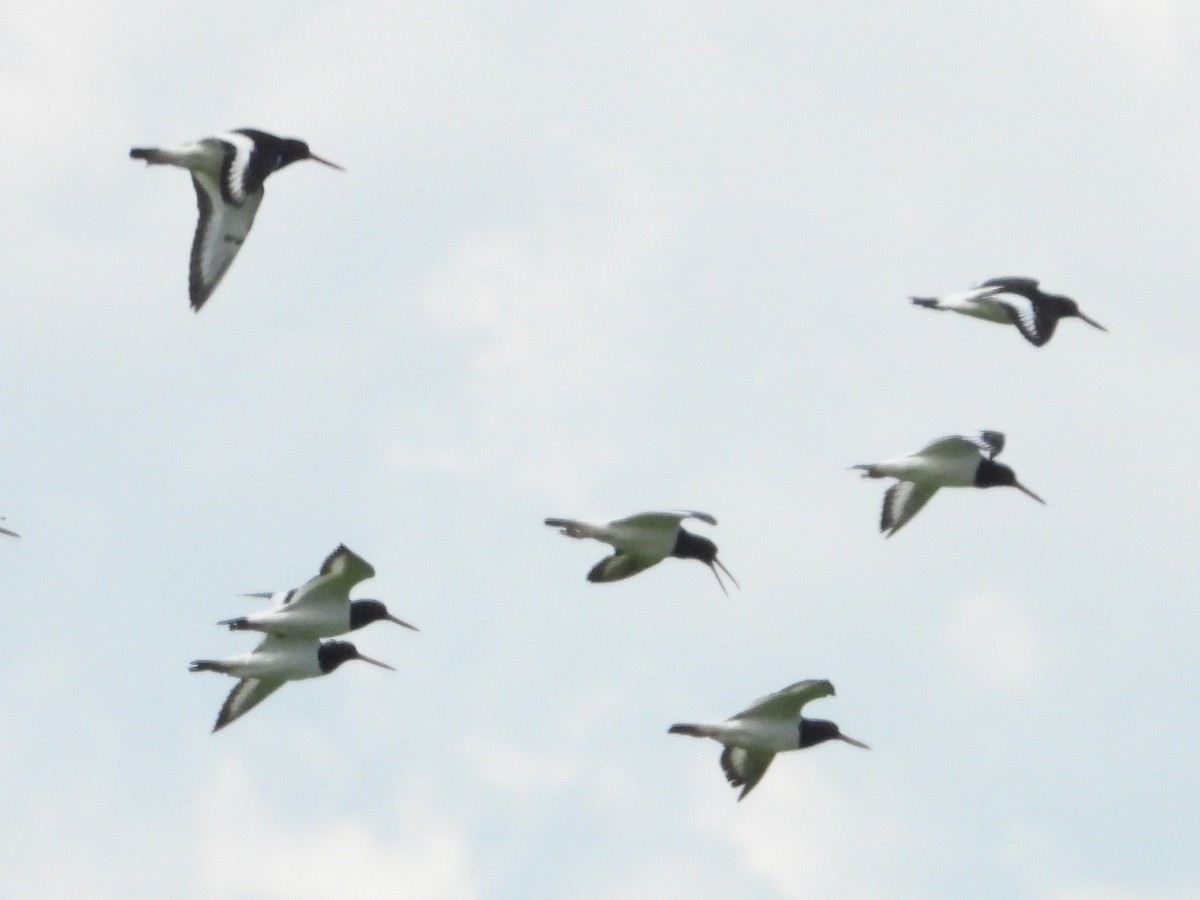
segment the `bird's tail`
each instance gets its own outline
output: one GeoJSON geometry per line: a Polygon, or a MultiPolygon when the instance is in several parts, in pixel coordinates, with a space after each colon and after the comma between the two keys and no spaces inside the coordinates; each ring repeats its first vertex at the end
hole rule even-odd
{"type": "Polygon", "coordinates": [[[575,538],[596,537],[596,529],[587,523],[575,520],[556,518],[546,518],[543,523],[548,526],[559,528],[561,534],[575,538]]]}
{"type": "Polygon", "coordinates": [[[189,664],[189,671],[193,672],[210,671],[228,674],[228,666],[221,661],[215,660],[195,660],[189,664]]]}
{"type": "Polygon", "coordinates": [[[682,734],[701,738],[710,736],[710,732],[701,725],[693,724],[675,724],[668,729],[668,733],[673,734],[682,734]]]}
{"type": "Polygon", "coordinates": [[[853,470],[863,470],[863,478],[874,478],[885,477],[884,473],[880,472],[875,464],[859,464],[849,467],[853,470]]]}
{"type": "Polygon", "coordinates": [[[167,164],[171,162],[167,155],[157,148],[132,148],[130,151],[130,157],[134,159],[140,159],[145,161],[149,164],[167,164]]]}
{"type": "Polygon", "coordinates": [[[239,617],[220,621],[216,624],[227,626],[229,630],[252,630],[253,627],[247,617],[239,617]]]}
{"type": "Polygon", "coordinates": [[[935,309],[940,309],[937,298],[923,297],[910,297],[911,300],[914,305],[935,309]]]}

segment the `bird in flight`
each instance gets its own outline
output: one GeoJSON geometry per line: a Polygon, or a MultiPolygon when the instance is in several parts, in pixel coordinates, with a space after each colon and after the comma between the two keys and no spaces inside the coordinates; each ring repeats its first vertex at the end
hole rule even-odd
{"type": "Polygon", "coordinates": [[[310,159],[339,170],[341,166],[312,153],[306,143],[297,139],[283,138],[254,129],[238,129],[179,146],[160,148],[132,148],[129,155],[153,165],[172,165],[190,170],[196,193],[199,217],[191,249],[189,272],[189,294],[192,308],[198,312],[219,284],[247,237],[264,194],[264,181],[271,174],[297,161],[310,159]]]}
{"type": "Polygon", "coordinates": [[[587,580],[593,582],[609,582],[628,578],[670,557],[699,560],[709,566],[722,590],[728,594],[717,567],[738,587],[735,578],[717,557],[717,547],[711,540],[686,530],[680,525],[684,519],[693,518],[713,525],[717,524],[714,517],[706,513],[692,511],[645,512],[603,524],[596,524],[570,519],[546,518],[545,525],[559,528],[561,534],[578,539],[591,538],[614,546],[614,553],[598,562],[588,573],[587,580]]]}
{"type": "Polygon", "coordinates": [[[1014,325],[1031,344],[1040,348],[1050,340],[1060,319],[1066,317],[1077,317],[1099,330],[1108,331],[1105,327],[1081,312],[1075,300],[1065,296],[1045,293],[1040,290],[1038,280],[1025,277],[1002,277],[987,280],[967,291],[935,297],[910,297],[915,305],[938,310],[948,310],[961,314],[997,323],[1014,325]]]}
{"type": "Polygon", "coordinates": [[[1013,486],[1044,505],[1044,500],[1019,482],[1011,468],[994,460],[1004,447],[1005,437],[998,431],[984,431],[975,436],[951,436],[938,439],[913,454],[873,464],[859,464],[851,468],[863,470],[865,478],[893,477],[899,480],[885,492],[880,528],[887,538],[907,524],[941,487],[974,487],[1013,486]]]}
{"type": "Polygon", "coordinates": [[[720,760],[721,767],[731,786],[742,789],[737,800],[743,799],[761,780],[777,753],[807,748],[834,738],[867,750],[867,745],[841,733],[837,725],[830,721],[802,717],[802,709],[810,701],[834,695],[834,686],[828,680],[803,680],[757,700],[743,711],[724,721],[672,725],[667,733],[714,739],[724,745],[720,760]]]}

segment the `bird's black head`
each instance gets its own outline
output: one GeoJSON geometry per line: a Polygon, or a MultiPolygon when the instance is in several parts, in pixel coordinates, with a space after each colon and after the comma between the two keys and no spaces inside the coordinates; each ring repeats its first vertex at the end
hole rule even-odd
{"type": "Polygon", "coordinates": [[[356,630],[381,619],[388,618],[389,614],[385,605],[380,601],[372,599],[361,599],[350,602],[350,631],[356,630]]]}
{"type": "Polygon", "coordinates": [[[799,748],[806,748],[833,739],[837,739],[865,749],[870,749],[861,742],[843,735],[836,724],[831,721],[825,720],[801,718],[799,728],[799,748]]]}
{"type": "Polygon", "coordinates": [[[1016,488],[1042,504],[1046,503],[1043,499],[1020,483],[1016,478],[1014,471],[1006,465],[985,458],[980,461],[975,473],[974,486],[981,488],[986,488],[994,486],[1011,486],[1016,488]]]}
{"type": "Polygon", "coordinates": [[[699,560],[711,566],[716,558],[717,550],[715,543],[708,539],[680,528],[675,546],[671,554],[674,557],[699,560]]]}
{"type": "Polygon", "coordinates": [[[275,149],[275,170],[280,169],[294,162],[311,158],[312,154],[307,144],[303,141],[295,139],[280,139],[275,149]]]}
{"type": "Polygon", "coordinates": [[[1016,482],[1014,471],[1006,465],[984,458],[980,462],[976,470],[974,482],[974,487],[985,488],[996,486],[1014,486],[1016,482]]]}
{"type": "Polygon", "coordinates": [[[323,674],[329,674],[345,662],[357,659],[387,669],[394,671],[392,666],[366,656],[358,651],[354,644],[349,642],[332,640],[320,643],[317,654],[319,668],[323,674]]]}
{"type": "Polygon", "coordinates": [[[251,138],[254,142],[267,173],[275,172],[297,161],[311,159],[341,171],[342,167],[312,153],[306,142],[297,139],[283,138],[254,129],[239,129],[238,132],[251,138]]]}
{"type": "Polygon", "coordinates": [[[714,542],[701,536],[690,533],[684,529],[680,528],[671,556],[687,559],[694,559],[704,562],[712,571],[723,591],[728,594],[719,572],[718,567],[738,586],[736,579],[720,561],[717,557],[717,548],[714,542]]]}
{"type": "Polygon", "coordinates": [[[349,642],[332,640],[321,643],[317,652],[319,668],[324,675],[333,671],[345,662],[357,658],[359,654],[355,645],[349,642]]]}
{"type": "Polygon", "coordinates": [[[353,631],[379,620],[388,620],[412,630],[419,630],[414,626],[390,614],[383,602],[373,599],[362,599],[352,601],[350,605],[350,630],[353,631]]]}

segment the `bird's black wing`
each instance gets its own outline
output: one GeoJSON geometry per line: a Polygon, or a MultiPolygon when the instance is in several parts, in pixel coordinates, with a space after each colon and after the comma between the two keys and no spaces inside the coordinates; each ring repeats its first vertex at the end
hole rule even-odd
{"type": "Polygon", "coordinates": [[[609,582],[625,579],[637,574],[649,568],[652,564],[626,553],[619,552],[600,560],[589,572],[586,579],[590,582],[609,582]]]}
{"type": "Polygon", "coordinates": [[[720,764],[727,780],[734,788],[743,787],[738,799],[743,799],[761,780],[776,754],[770,751],[755,750],[734,746],[725,746],[720,758],[720,764]]]}
{"type": "Polygon", "coordinates": [[[189,272],[189,289],[191,305],[198,312],[224,276],[248,235],[263,196],[262,189],[250,195],[239,206],[227,203],[216,180],[206,173],[193,171],[192,175],[197,197],[199,216],[191,250],[189,272]]]}
{"type": "Polygon", "coordinates": [[[212,732],[219,730],[257,706],[285,683],[285,679],[246,678],[239,681],[230,692],[223,704],[212,732]]]}

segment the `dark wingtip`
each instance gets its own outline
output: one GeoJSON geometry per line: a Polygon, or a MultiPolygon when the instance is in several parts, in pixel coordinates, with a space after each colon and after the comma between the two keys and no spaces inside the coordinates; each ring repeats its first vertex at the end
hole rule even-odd
{"type": "Polygon", "coordinates": [[[234,619],[221,620],[216,624],[227,626],[229,630],[248,630],[248,623],[245,617],[232,618],[234,619]]]}
{"type": "Polygon", "coordinates": [[[160,157],[160,151],[156,148],[132,148],[129,153],[130,158],[145,161],[148,165],[154,163],[163,161],[160,157]]]}

